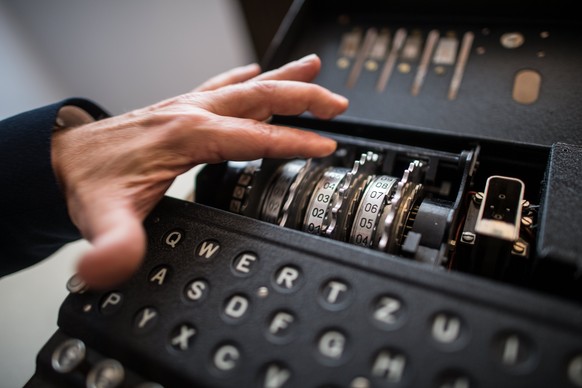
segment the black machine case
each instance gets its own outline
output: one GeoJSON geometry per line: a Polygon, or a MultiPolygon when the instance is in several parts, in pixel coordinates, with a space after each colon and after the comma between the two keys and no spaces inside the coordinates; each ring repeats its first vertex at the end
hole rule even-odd
{"type": "Polygon", "coordinates": [[[274,68],[313,52],[320,56],[323,66],[315,82],[349,98],[349,111],[331,122],[308,115],[271,118],[273,123],[317,131],[338,140],[338,150],[328,158],[231,162],[205,166],[197,177],[195,203],[165,197],[144,223],[149,237],[147,258],[139,272],[123,286],[104,292],[90,291],[74,277],[66,284],[71,292],[60,309],[58,330],[38,354],[36,372],[27,387],[393,387],[582,387],[582,107],[582,36],[578,15],[569,2],[492,2],[294,1],[263,60],[264,68],[274,68]]]}

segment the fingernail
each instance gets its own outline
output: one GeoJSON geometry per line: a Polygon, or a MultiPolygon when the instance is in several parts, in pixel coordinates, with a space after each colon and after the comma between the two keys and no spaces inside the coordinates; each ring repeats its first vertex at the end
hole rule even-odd
{"type": "Polygon", "coordinates": [[[334,140],[327,138],[324,137],[322,141],[321,142],[321,156],[325,156],[329,155],[334,152],[337,148],[337,142],[334,140]]]}
{"type": "Polygon", "coordinates": [[[314,53],[307,55],[302,58],[297,61],[299,62],[309,62],[319,57],[314,53]]]}
{"type": "Polygon", "coordinates": [[[349,104],[349,100],[345,97],[341,95],[337,94],[334,93],[335,98],[343,104],[347,105],[349,104]]]}

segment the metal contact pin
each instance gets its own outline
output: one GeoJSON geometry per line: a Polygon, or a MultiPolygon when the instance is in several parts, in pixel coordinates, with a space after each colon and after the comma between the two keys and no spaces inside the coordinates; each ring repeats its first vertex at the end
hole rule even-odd
{"type": "Polygon", "coordinates": [[[450,85],[448,95],[448,100],[454,100],[457,96],[464,73],[465,68],[470,52],[472,44],[474,39],[474,34],[469,31],[464,34],[459,53],[453,76],[450,85]]]}
{"type": "Polygon", "coordinates": [[[423,84],[426,76],[432,55],[434,49],[439,38],[439,32],[436,30],[431,30],[428,34],[425,47],[422,56],[412,87],[411,92],[414,96],[418,95],[423,84]]]}
{"type": "Polygon", "coordinates": [[[363,44],[356,58],[356,60],[348,77],[346,85],[349,88],[353,88],[357,82],[361,72],[365,60],[372,49],[375,41],[378,34],[376,28],[369,28],[366,33],[363,44]]]}
{"type": "Polygon", "coordinates": [[[385,89],[393,71],[398,55],[402,47],[407,36],[407,31],[403,28],[401,28],[396,31],[392,47],[388,56],[377,83],[376,88],[377,92],[383,92],[385,89]]]}

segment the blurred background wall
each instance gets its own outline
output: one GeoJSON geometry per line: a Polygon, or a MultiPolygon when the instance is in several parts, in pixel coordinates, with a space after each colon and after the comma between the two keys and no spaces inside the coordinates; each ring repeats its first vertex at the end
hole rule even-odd
{"type": "Polygon", "coordinates": [[[114,113],[142,106],[187,91],[216,73],[254,60],[254,55],[238,1],[173,0],[169,2],[155,0],[96,1],[53,0],[49,1],[27,0],[0,0],[0,40],[2,47],[0,80],[2,84],[0,107],[2,116],[59,98],[76,95],[92,98],[114,113]]]}
{"type": "MultiPolygon", "coordinates": [[[[186,92],[213,75],[225,70],[257,60],[240,2],[232,0],[123,0],[50,0],[0,0],[0,119],[71,96],[79,96],[93,99],[111,113],[116,114],[186,92]]],[[[36,354],[56,329],[58,308],[66,295],[65,282],[73,274],[75,260],[88,245],[84,240],[70,244],[37,266],[7,277],[0,279],[0,387],[21,387],[34,372],[36,354]]],[[[192,189],[193,171],[178,178],[167,195],[183,197],[192,189]]]]}

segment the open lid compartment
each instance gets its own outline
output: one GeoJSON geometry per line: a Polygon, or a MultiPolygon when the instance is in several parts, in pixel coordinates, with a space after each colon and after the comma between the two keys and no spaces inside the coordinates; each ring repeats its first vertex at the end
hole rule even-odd
{"type": "MultiPolygon", "coordinates": [[[[570,4],[563,2],[509,2],[476,6],[460,2],[435,2],[311,1],[294,1],[263,61],[266,68],[273,68],[311,53],[317,53],[322,61],[322,69],[315,82],[351,99],[348,111],[333,121],[375,126],[381,131],[386,128],[418,134],[439,134],[468,139],[515,142],[546,147],[557,142],[582,144],[582,70],[581,33],[570,4]],[[382,91],[377,91],[383,71],[391,60],[393,67],[382,91]],[[353,31],[359,31],[361,39],[346,50],[346,40],[353,31]],[[406,34],[401,48],[393,50],[396,35],[406,34]],[[385,32],[389,33],[388,40],[381,44],[385,32]],[[464,54],[466,58],[464,66],[459,65],[464,54]],[[455,93],[451,84],[459,83],[455,93]],[[369,50],[364,49],[367,35],[369,50]]],[[[283,118],[286,123],[309,127],[330,126],[313,120],[308,113],[297,118],[283,118]]]]}

